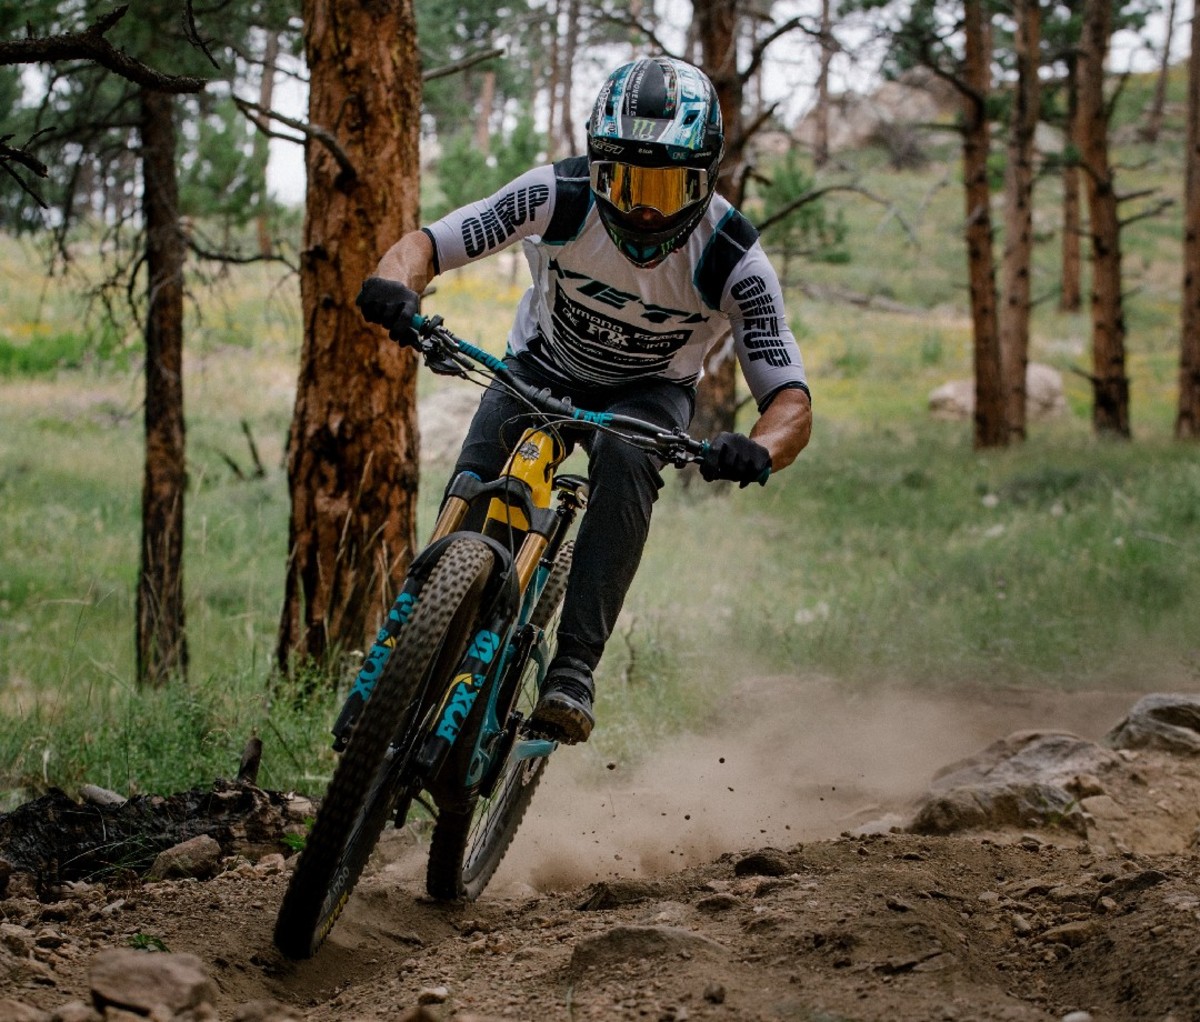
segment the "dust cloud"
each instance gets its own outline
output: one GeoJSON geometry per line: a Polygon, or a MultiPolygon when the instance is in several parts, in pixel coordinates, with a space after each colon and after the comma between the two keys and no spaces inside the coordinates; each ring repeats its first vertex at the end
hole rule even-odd
{"type": "Polygon", "coordinates": [[[952,693],[881,688],[870,692],[850,692],[830,681],[774,676],[746,681],[733,693],[710,731],[670,738],[637,765],[602,761],[590,748],[561,749],[552,759],[530,811],[489,891],[526,888],[549,892],[614,877],[648,877],[711,861],[723,852],[770,844],[782,847],[827,838],[866,825],[885,827],[898,822],[940,769],[1019,729],[1065,730],[1094,740],[1118,722],[1138,696],[1127,692],[1062,693],[996,689],[952,693]]]}

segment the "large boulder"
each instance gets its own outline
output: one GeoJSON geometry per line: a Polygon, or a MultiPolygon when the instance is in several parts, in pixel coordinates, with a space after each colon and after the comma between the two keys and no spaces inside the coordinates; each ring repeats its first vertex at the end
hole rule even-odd
{"type": "Polygon", "coordinates": [[[148,1016],[167,1017],[205,1004],[214,1005],[217,999],[217,986],[207,975],[204,964],[197,956],[189,954],[153,953],[128,949],[107,949],[99,953],[92,962],[90,981],[93,1001],[99,1011],[111,1008],[148,1016]]]}
{"type": "Polygon", "coordinates": [[[1144,697],[1134,705],[1127,717],[1104,737],[1104,743],[1113,749],[1154,749],[1177,754],[1200,755],[1200,697],[1182,694],[1153,694],[1144,697]]]}
{"type": "MultiPolygon", "coordinates": [[[[1028,421],[1039,421],[1053,418],[1065,412],[1066,406],[1062,374],[1051,366],[1032,362],[1027,365],[1026,380],[1026,415],[1028,421]]],[[[945,383],[930,393],[928,403],[931,414],[936,418],[951,420],[965,420],[973,417],[975,406],[975,386],[973,380],[957,380],[945,383]]]]}
{"type": "Polygon", "coordinates": [[[1087,824],[1077,796],[1078,778],[1095,776],[1119,764],[1118,754],[1067,732],[1021,731],[993,743],[978,754],[941,770],[920,802],[908,830],[924,834],[946,834],[969,830],[1058,827],[1085,836],[1087,824]]]}

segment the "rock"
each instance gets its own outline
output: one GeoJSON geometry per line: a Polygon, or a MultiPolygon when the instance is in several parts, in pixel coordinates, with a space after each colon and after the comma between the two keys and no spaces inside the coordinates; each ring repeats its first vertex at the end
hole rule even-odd
{"type": "Polygon", "coordinates": [[[76,1000],[67,1003],[56,1008],[53,1014],[54,1022],[103,1022],[102,1016],[90,1006],[81,1001],[76,1000]]]}
{"type": "Polygon", "coordinates": [[[1122,806],[1108,795],[1096,795],[1081,799],[1081,805],[1084,811],[1099,821],[1106,822],[1114,821],[1118,822],[1127,820],[1129,816],[1122,806]]]}
{"type": "Polygon", "coordinates": [[[0,924],[0,944],[15,954],[22,956],[27,955],[34,945],[34,935],[32,931],[25,927],[18,924],[4,922],[0,924]]]}
{"type": "Polygon", "coordinates": [[[685,929],[671,926],[650,926],[620,925],[593,936],[582,938],[575,944],[570,963],[570,971],[577,973],[631,961],[640,961],[667,956],[682,957],[703,956],[725,958],[727,953],[724,947],[716,941],[685,929]]]}
{"type": "Polygon", "coordinates": [[[79,790],[79,795],[84,802],[99,806],[121,806],[128,800],[123,796],[110,790],[95,785],[85,784],[79,790]]]}
{"type": "Polygon", "coordinates": [[[215,985],[206,973],[202,962],[197,956],[189,954],[154,953],[122,949],[108,949],[99,953],[93,961],[90,973],[90,983],[94,1005],[102,1011],[109,1007],[130,1010],[144,1016],[165,1009],[174,1014],[215,1002],[217,993],[215,985]]]}
{"type": "Polygon", "coordinates": [[[735,907],[740,903],[738,898],[728,893],[717,893],[703,898],[696,902],[696,908],[701,911],[712,913],[724,912],[735,907]]]}
{"type": "Polygon", "coordinates": [[[577,906],[579,910],[598,910],[614,908],[647,900],[657,894],[657,888],[652,884],[645,881],[627,879],[599,882],[587,887],[585,900],[577,906]]]}
{"type": "Polygon", "coordinates": [[[734,871],[736,876],[785,876],[795,871],[788,858],[782,851],[772,848],[766,848],[741,857],[735,864],[734,871]]]}
{"type": "Polygon", "coordinates": [[[1125,897],[1139,893],[1168,880],[1167,875],[1157,870],[1150,869],[1138,872],[1125,874],[1111,881],[1104,886],[1100,893],[1101,898],[1121,899],[1125,897]]]}
{"type": "MultiPolygon", "coordinates": [[[[1047,420],[1062,414],[1067,409],[1061,372],[1050,366],[1032,362],[1027,365],[1026,378],[1026,416],[1029,421],[1047,420]]],[[[973,417],[975,405],[975,386],[973,380],[954,380],[941,385],[929,394],[928,408],[935,418],[951,420],[964,420],[973,417]]]]}
{"type": "MultiPolygon", "coordinates": [[[[848,91],[831,99],[832,105],[827,131],[827,143],[831,152],[860,148],[888,129],[905,127],[914,130],[937,121],[953,108],[954,98],[941,82],[922,69],[913,69],[904,73],[899,79],[882,83],[868,95],[848,91]]],[[[795,142],[810,146],[815,142],[815,118],[803,118],[795,129],[795,142]]]]}
{"type": "Polygon", "coordinates": [[[441,1022],[441,1015],[426,1006],[420,1006],[406,1012],[398,1018],[398,1022],[441,1022]]]}
{"type": "Polygon", "coordinates": [[[147,874],[146,879],[150,881],[187,878],[208,879],[216,874],[222,854],[219,842],[209,835],[199,835],[165,850],[158,855],[147,874]]]}
{"type": "Polygon", "coordinates": [[[1125,719],[1108,733],[1103,740],[1107,746],[1118,750],[1153,749],[1177,754],[1194,755],[1200,754],[1200,697],[1182,694],[1151,694],[1138,701],[1125,719]]]}
{"type": "Polygon", "coordinates": [[[1086,822],[1076,800],[1068,793],[1057,786],[1036,782],[998,782],[968,785],[927,796],[909,827],[912,834],[945,835],[965,830],[1010,827],[1048,826],[1057,825],[1081,836],[1086,836],[1086,822]]]}
{"type": "Polygon", "coordinates": [[[975,756],[946,767],[936,775],[929,792],[921,800],[909,830],[921,834],[948,834],[963,830],[996,827],[1036,827],[1059,826],[1086,837],[1086,820],[1076,797],[1068,788],[1082,775],[1101,773],[1120,762],[1116,754],[1067,732],[1022,731],[993,743],[975,756]]]}
{"type": "Polygon", "coordinates": [[[1050,928],[1042,932],[1038,938],[1040,942],[1052,944],[1060,944],[1073,948],[1078,947],[1091,937],[1096,928],[1095,924],[1089,921],[1075,921],[1050,928]]]}
{"type": "Polygon", "coordinates": [[[479,394],[471,388],[461,387],[446,387],[433,392],[420,401],[418,408],[421,436],[421,451],[423,459],[435,461],[450,460],[457,456],[467,427],[479,405],[479,394]]]}
{"type": "Polygon", "coordinates": [[[7,1022],[51,1022],[51,1015],[45,1011],[12,999],[0,999],[0,1018],[7,1022]]]}
{"type": "Polygon", "coordinates": [[[417,999],[419,1005],[442,1004],[449,998],[449,991],[447,987],[443,986],[436,986],[438,987],[426,988],[419,991],[417,999]]]}
{"type": "Polygon", "coordinates": [[[233,1022],[299,1022],[299,1016],[286,1006],[272,1000],[257,1000],[241,1005],[235,1009],[232,1018],[233,1022]]]}
{"type": "Polygon", "coordinates": [[[1106,791],[1103,785],[1095,775],[1087,773],[1077,775],[1066,785],[1067,789],[1081,799],[1105,795],[1106,791]]]}

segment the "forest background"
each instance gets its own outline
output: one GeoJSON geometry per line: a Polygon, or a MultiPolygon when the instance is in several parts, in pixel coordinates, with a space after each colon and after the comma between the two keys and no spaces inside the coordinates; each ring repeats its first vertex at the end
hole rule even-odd
{"type": "MultiPolygon", "coordinates": [[[[668,730],[705,726],[724,693],[750,674],[830,677],[844,687],[1193,688],[1200,674],[1195,622],[1200,471],[1195,444],[1177,440],[1189,155],[1188,65],[1163,61],[1164,71],[1107,80],[1112,163],[1120,192],[1143,202],[1122,229],[1129,419],[1127,436],[1095,429],[1091,306],[1061,307],[1063,173],[1074,143],[1049,115],[1039,137],[1033,209],[1029,357],[1063,372],[1067,410],[1010,445],[982,446],[970,423],[933,420],[927,395],[943,381],[973,376],[979,353],[964,248],[962,108],[944,98],[935,123],[886,121],[852,147],[829,152],[781,118],[749,72],[739,79],[746,118],[745,211],[759,224],[790,209],[763,236],[785,271],[792,324],[804,351],[815,394],[815,440],[798,465],[762,490],[716,494],[673,478],[658,511],[654,538],[599,680],[604,727],[584,754],[597,763],[638,752],[668,730]]],[[[123,792],[177,790],[232,771],[250,734],[264,739],[262,784],[318,792],[333,764],[326,733],[357,654],[341,648],[314,672],[279,673],[276,656],[289,553],[289,441],[306,330],[296,275],[305,247],[301,210],[273,202],[266,187],[264,135],[247,116],[273,108],[263,69],[302,74],[302,18],[267,6],[230,52],[184,38],[196,62],[158,63],[173,73],[207,74],[205,57],[238,73],[177,105],[179,202],[188,241],[184,362],[187,519],[182,528],[188,669],[148,685],[134,641],[144,489],[147,303],[144,192],[136,123],[106,124],[104,173],[87,180],[98,145],[59,138],[44,178],[22,157],[8,157],[0,263],[0,786],[8,806],[52,785],[95,783],[123,792]]],[[[415,14],[425,76],[420,216],[425,219],[580,141],[565,75],[506,30],[546,22],[545,11],[478,10],[417,3],[415,14]],[[474,63],[502,40],[507,56],[474,63]]],[[[523,282],[519,263],[503,259],[440,279],[430,303],[457,331],[499,351],[523,282]]],[[[633,6],[610,18],[564,2],[551,23],[594,56],[558,57],[560,70],[654,44],[658,13],[633,6]]],[[[424,425],[416,531],[428,530],[454,445],[435,416],[468,401],[469,388],[421,374],[415,381],[424,425]]],[[[71,87],[79,68],[51,62],[47,79],[7,66],[5,148],[33,159],[52,132],[40,99],[71,87]]],[[[763,41],[816,52],[796,65],[821,67],[822,11],[787,19],[767,8],[738,24],[742,67],[763,41]]],[[[1004,125],[1011,72],[998,42],[990,120],[1004,125]]],[[[996,210],[1003,206],[1006,154],[1000,142],[988,147],[988,186],[996,210]]],[[[850,60],[852,38],[879,44],[848,9],[827,16],[854,29],[837,59],[850,60]]],[[[97,7],[58,5],[44,32],[72,19],[82,28],[97,7]]],[[[337,366],[333,387],[377,371],[366,359],[337,366]]],[[[1,26],[14,40],[37,12],[24,5],[1,26]]],[[[961,22],[950,4],[945,43],[953,56],[961,22]]],[[[290,129],[316,148],[312,123],[290,129]]],[[[153,64],[161,41],[140,51],[153,64]]]]}

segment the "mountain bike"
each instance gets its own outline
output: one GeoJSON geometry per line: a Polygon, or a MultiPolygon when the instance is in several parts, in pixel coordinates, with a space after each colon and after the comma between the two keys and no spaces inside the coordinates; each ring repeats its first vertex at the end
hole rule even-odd
{"type": "Polygon", "coordinates": [[[507,386],[538,416],[537,424],[525,431],[498,479],[485,482],[465,472],[450,484],[429,542],[414,561],[332,729],[339,761],[289,883],[276,920],[273,940],[286,956],[297,959],[313,956],[334,925],[388,821],[402,827],[413,802],[419,799],[434,815],[426,880],[428,894],[440,900],[477,899],[503,859],[557,743],[553,735],[534,731],[529,719],[553,651],[556,628],[571,561],[570,529],[587,504],[588,484],[583,477],[556,471],[570,451],[561,429],[605,430],[677,467],[702,459],[709,445],[684,433],[631,417],[582,409],[518,380],[502,361],[448,331],[439,317],[416,317],[419,347],[428,367],[438,373],[507,386]]]}

